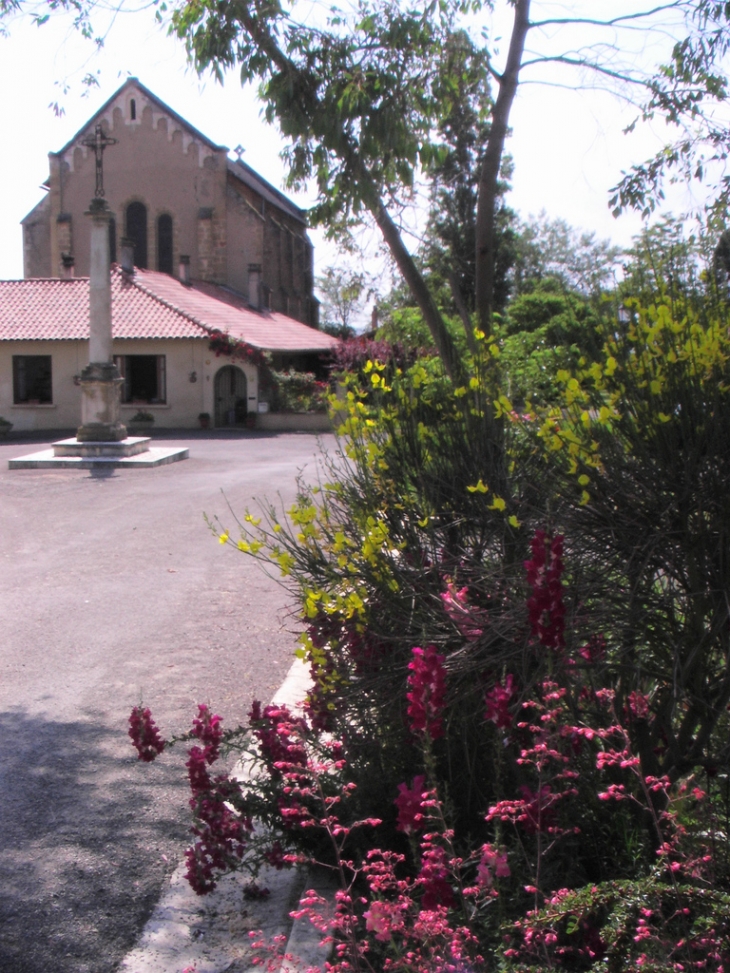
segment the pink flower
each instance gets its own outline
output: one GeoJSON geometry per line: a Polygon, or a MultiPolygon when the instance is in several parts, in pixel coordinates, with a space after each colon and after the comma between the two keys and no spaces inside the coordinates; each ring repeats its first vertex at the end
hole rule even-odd
{"type": "Polygon", "coordinates": [[[364,914],[367,930],[375,933],[375,939],[381,941],[388,941],[393,933],[403,928],[402,909],[398,904],[376,900],[371,903],[369,908],[364,914]]]}
{"type": "Polygon", "coordinates": [[[591,636],[587,644],[579,649],[579,654],[584,660],[590,664],[594,664],[605,657],[606,647],[606,641],[604,635],[600,634],[591,636]]]}
{"type": "Polygon", "coordinates": [[[537,636],[541,644],[547,648],[560,649],[564,647],[565,610],[563,601],[561,577],[564,567],[562,559],[563,549],[563,535],[556,535],[551,541],[544,530],[537,530],[531,542],[532,558],[524,562],[528,582],[532,588],[532,594],[527,600],[528,612],[532,634],[537,636]]]}
{"type": "Polygon", "coordinates": [[[129,729],[128,734],[138,752],[138,759],[147,762],[152,762],[164,749],[166,742],[160,736],[159,731],[153,719],[149,708],[144,708],[140,705],[134,708],[129,718],[129,729]]]}
{"type": "Polygon", "coordinates": [[[280,777],[284,766],[306,766],[307,758],[303,740],[307,731],[307,726],[304,720],[293,715],[286,705],[278,706],[271,704],[262,709],[260,701],[254,700],[249,716],[249,722],[254,730],[254,734],[260,742],[261,753],[268,766],[271,777],[280,777]]]}
{"type": "Polygon", "coordinates": [[[424,790],[425,778],[422,774],[414,777],[410,790],[405,783],[398,784],[399,795],[394,802],[398,809],[398,819],[397,828],[407,834],[417,831],[423,830],[424,822],[424,816],[422,812],[422,800],[428,796],[428,792],[424,790]]]}
{"type": "Polygon", "coordinates": [[[631,715],[636,719],[646,719],[649,713],[649,697],[637,691],[633,691],[628,698],[628,705],[631,715]]]}
{"type": "Polygon", "coordinates": [[[477,623],[481,621],[480,616],[484,614],[468,605],[468,589],[466,585],[457,591],[454,584],[449,581],[446,591],[441,594],[445,610],[451,620],[468,641],[477,641],[484,631],[477,623]]]}
{"type": "Polygon", "coordinates": [[[508,877],[511,873],[507,860],[507,856],[506,852],[502,852],[488,844],[482,845],[482,856],[479,864],[477,868],[477,883],[483,887],[489,888],[493,885],[494,877],[508,877]]]}
{"type": "Polygon", "coordinates": [[[485,715],[486,719],[492,721],[499,728],[508,728],[512,725],[513,717],[509,710],[509,704],[515,693],[513,676],[509,673],[505,679],[504,685],[497,684],[485,695],[486,708],[485,715]]]}
{"type": "Polygon", "coordinates": [[[411,723],[411,728],[414,733],[427,733],[433,741],[443,735],[442,714],[445,703],[446,682],[445,677],[444,656],[437,653],[435,646],[431,645],[425,650],[415,646],[412,651],[413,659],[409,665],[410,674],[408,678],[409,691],[406,696],[409,702],[408,713],[411,723]]]}

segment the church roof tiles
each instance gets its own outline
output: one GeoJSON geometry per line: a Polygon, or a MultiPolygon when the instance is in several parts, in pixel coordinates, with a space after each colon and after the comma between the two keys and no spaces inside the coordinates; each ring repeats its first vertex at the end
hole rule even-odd
{"type": "MultiPolygon", "coordinates": [[[[112,270],[112,331],[115,339],[157,339],[204,338],[214,331],[221,331],[263,350],[289,352],[326,351],[337,345],[337,340],[281,313],[255,310],[249,307],[244,297],[225,287],[195,280],[189,287],[170,276],[156,271],[137,270],[131,278],[115,266],[112,270]]],[[[89,336],[89,282],[87,278],[66,279],[31,279],[0,282],[0,341],[63,340],[86,340],[89,336]]]]}

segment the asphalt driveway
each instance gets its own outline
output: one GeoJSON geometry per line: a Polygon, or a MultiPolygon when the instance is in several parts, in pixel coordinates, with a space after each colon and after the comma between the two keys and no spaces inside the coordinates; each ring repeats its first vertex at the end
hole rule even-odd
{"type": "Polygon", "coordinates": [[[133,944],[188,840],[183,750],[150,767],[138,763],[125,735],[130,708],[143,699],[166,733],[187,729],[197,702],[210,702],[229,725],[243,721],[254,696],[268,701],[289,669],[297,624],[287,611],[288,595],[249,558],[217,543],[204,522],[204,512],[232,524],[226,501],[241,515],[257,496],[293,500],[297,470],[314,479],[319,441],[333,450],[332,436],[200,433],[155,438],[159,444],[189,445],[190,460],[151,470],[116,470],[102,477],[94,471],[7,471],[7,459],[44,448],[38,441],[0,443],[0,603],[2,607],[0,707],[0,971],[10,973],[110,973],[133,944]]]}

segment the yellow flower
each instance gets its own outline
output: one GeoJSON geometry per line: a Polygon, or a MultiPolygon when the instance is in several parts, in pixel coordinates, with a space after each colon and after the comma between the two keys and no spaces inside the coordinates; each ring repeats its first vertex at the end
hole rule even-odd
{"type": "Polygon", "coordinates": [[[508,519],[509,524],[514,528],[519,528],[521,525],[521,523],[515,515],[511,515],[508,519]]]}
{"type": "Polygon", "coordinates": [[[495,497],[492,503],[490,504],[489,509],[494,510],[504,511],[506,506],[505,500],[500,497],[495,497]]]}
{"type": "Polygon", "coordinates": [[[225,532],[220,535],[219,536],[219,542],[222,544],[226,544],[229,538],[229,533],[225,532]]]}
{"type": "Polygon", "coordinates": [[[487,493],[489,488],[483,482],[481,478],[480,478],[477,484],[473,486],[469,485],[467,487],[468,492],[473,493],[477,492],[483,494],[487,493]]]}

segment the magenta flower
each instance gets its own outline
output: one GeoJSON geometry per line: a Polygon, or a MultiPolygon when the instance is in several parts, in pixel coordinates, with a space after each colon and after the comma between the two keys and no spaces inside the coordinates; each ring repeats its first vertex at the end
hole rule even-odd
{"type": "Polygon", "coordinates": [[[532,558],[524,562],[528,582],[532,588],[532,593],[527,602],[528,612],[532,634],[536,635],[541,644],[547,648],[560,649],[564,648],[565,610],[563,601],[561,577],[564,567],[562,559],[563,549],[563,535],[557,535],[551,540],[544,530],[537,530],[531,542],[532,558]]]}
{"type": "Polygon", "coordinates": [[[412,731],[416,734],[425,733],[433,740],[443,735],[442,714],[445,705],[446,677],[444,665],[444,656],[437,653],[435,646],[431,645],[425,650],[415,646],[412,651],[413,658],[409,666],[410,674],[408,678],[409,691],[407,697],[409,703],[408,712],[412,731]]]}
{"type": "Polygon", "coordinates": [[[261,754],[268,766],[269,772],[273,777],[280,777],[284,768],[294,766],[306,766],[307,758],[303,741],[307,732],[307,725],[303,719],[295,717],[286,706],[268,705],[262,709],[260,701],[255,700],[249,715],[249,723],[260,743],[261,754]]]}
{"type": "Polygon", "coordinates": [[[428,796],[428,792],[424,790],[425,778],[422,774],[414,777],[410,790],[405,783],[398,784],[399,795],[394,802],[398,809],[398,816],[397,829],[407,834],[422,830],[424,825],[424,817],[422,809],[422,800],[428,796]]]}
{"type": "Polygon", "coordinates": [[[207,761],[210,765],[217,759],[222,738],[222,717],[212,714],[208,706],[204,704],[198,704],[198,716],[193,719],[192,735],[198,738],[204,745],[204,750],[207,761]]]}
{"type": "Polygon", "coordinates": [[[515,693],[513,676],[509,673],[505,679],[504,685],[496,684],[485,696],[486,709],[485,714],[486,719],[495,723],[498,728],[508,728],[512,725],[513,719],[510,709],[510,703],[515,693]]]}
{"type": "Polygon", "coordinates": [[[418,880],[423,890],[423,895],[421,903],[422,908],[428,910],[441,906],[450,907],[454,902],[454,898],[445,850],[439,846],[432,846],[423,852],[422,865],[418,880]]]}
{"type": "Polygon", "coordinates": [[[128,734],[138,752],[138,759],[147,762],[152,762],[164,749],[166,742],[161,737],[158,729],[151,715],[150,709],[139,706],[134,707],[129,718],[129,729],[128,734]]]}

